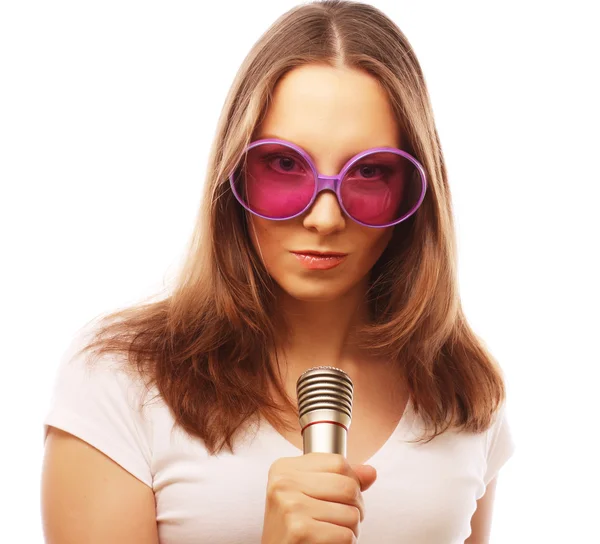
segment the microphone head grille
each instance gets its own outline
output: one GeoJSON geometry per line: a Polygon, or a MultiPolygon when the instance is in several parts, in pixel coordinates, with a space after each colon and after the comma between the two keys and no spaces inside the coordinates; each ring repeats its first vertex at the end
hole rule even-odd
{"type": "Polygon", "coordinates": [[[340,369],[329,366],[319,366],[306,370],[298,379],[296,387],[298,402],[299,416],[301,420],[307,413],[317,410],[331,410],[343,414],[350,420],[352,414],[353,384],[347,373],[340,369]]]}

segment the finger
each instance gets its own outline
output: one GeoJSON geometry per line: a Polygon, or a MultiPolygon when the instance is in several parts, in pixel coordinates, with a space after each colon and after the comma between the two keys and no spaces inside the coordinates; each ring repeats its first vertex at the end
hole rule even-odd
{"type": "Polygon", "coordinates": [[[345,543],[358,544],[357,537],[351,529],[330,523],[312,519],[308,519],[303,523],[299,524],[295,527],[291,528],[290,535],[295,541],[302,542],[309,542],[312,544],[332,544],[345,543]]]}
{"type": "Polygon", "coordinates": [[[309,497],[320,500],[352,506],[358,509],[360,516],[360,522],[364,519],[365,512],[364,501],[359,485],[351,478],[340,474],[308,472],[300,474],[297,485],[300,491],[309,497]]]}
{"type": "Polygon", "coordinates": [[[330,523],[351,529],[357,539],[359,538],[359,527],[362,520],[360,511],[357,507],[339,503],[320,500],[308,496],[305,497],[304,508],[309,517],[315,520],[330,523]]]}
{"type": "Polygon", "coordinates": [[[370,488],[377,478],[377,472],[375,468],[369,465],[353,465],[351,467],[357,475],[360,481],[360,485],[361,491],[365,491],[370,488]]]}
{"type": "Polygon", "coordinates": [[[341,474],[353,478],[360,487],[361,483],[359,477],[348,462],[343,455],[327,453],[312,453],[301,456],[302,461],[301,465],[303,469],[312,472],[323,472],[341,474]]]}

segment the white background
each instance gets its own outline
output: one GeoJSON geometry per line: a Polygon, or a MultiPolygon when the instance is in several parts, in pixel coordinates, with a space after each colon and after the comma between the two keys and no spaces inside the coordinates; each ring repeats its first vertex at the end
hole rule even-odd
{"type": "MultiPolygon", "coordinates": [[[[297,3],[288,1],[211,2],[136,2],[128,0],[30,2],[24,0],[0,3],[0,151],[2,266],[2,354],[1,541],[29,543],[43,542],[38,502],[42,453],[42,425],[58,361],[77,329],[95,316],[129,304],[162,288],[182,258],[199,204],[208,150],[225,94],[243,57],[272,20],[297,3]]],[[[424,70],[448,168],[458,232],[460,287],[467,318],[500,362],[507,376],[510,420],[518,451],[500,472],[491,544],[591,542],[598,534],[598,365],[598,236],[599,180],[598,167],[598,32],[592,2],[447,2],[394,0],[373,2],[398,24],[412,44],[424,70]]]]}

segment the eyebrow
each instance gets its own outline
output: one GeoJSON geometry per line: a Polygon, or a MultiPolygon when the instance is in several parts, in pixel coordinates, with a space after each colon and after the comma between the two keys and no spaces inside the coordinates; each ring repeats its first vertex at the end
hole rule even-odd
{"type": "MultiPolygon", "coordinates": [[[[275,139],[282,140],[293,143],[302,149],[314,160],[314,155],[304,146],[291,139],[282,137],[274,134],[268,133],[256,138],[257,139],[275,139]]],[[[341,163],[343,165],[358,154],[368,149],[372,149],[378,147],[386,147],[386,146],[377,145],[365,148],[359,150],[354,153],[349,154],[343,157],[341,163]]],[[[387,147],[396,147],[393,144],[387,147]]]]}

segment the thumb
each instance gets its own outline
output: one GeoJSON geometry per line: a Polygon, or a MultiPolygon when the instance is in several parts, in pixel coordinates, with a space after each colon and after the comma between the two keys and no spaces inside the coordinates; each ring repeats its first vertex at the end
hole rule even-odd
{"type": "Polygon", "coordinates": [[[359,464],[357,465],[351,465],[351,467],[354,471],[358,477],[360,481],[361,491],[367,490],[375,481],[377,477],[377,472],[375,468],[370,465],[359,464]]]}

